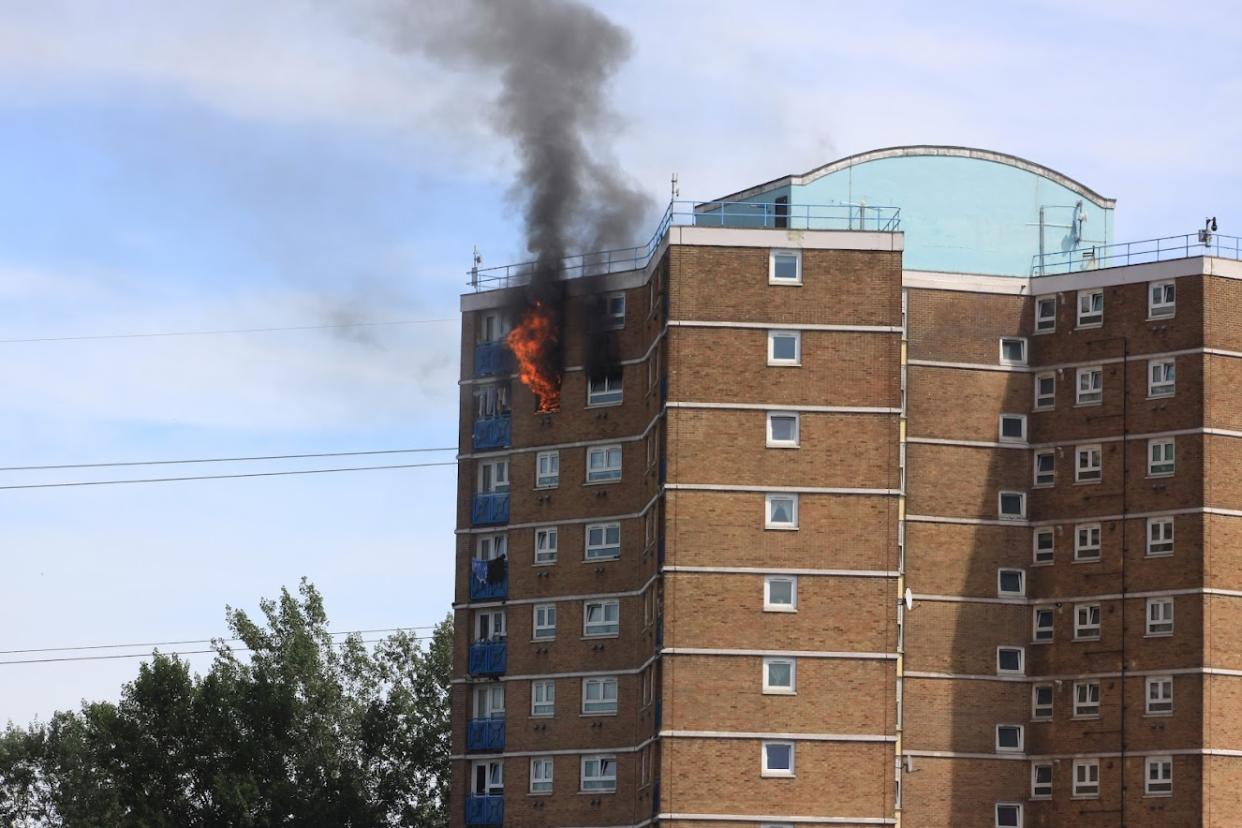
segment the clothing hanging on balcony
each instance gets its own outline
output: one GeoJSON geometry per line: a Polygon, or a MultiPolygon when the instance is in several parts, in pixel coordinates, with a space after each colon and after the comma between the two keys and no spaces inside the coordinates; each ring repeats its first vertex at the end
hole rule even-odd
{"type": "Polygon", "coordinates": [[[490,584],[495,584],[503,582],[506,576],[506,555],[501,555],[486,563],[486,582],[490,584]]]}
{"type": "Polygon", "coordinates": [[[489,562],[477,559],[472,559],[471,566],[472,576],[479,581],[484,583],[488,582],[489,566],[489,562]]]}

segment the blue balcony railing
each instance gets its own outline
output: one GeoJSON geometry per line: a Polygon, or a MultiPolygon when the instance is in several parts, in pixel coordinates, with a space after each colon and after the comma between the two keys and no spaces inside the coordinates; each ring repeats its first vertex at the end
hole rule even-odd
{"type": "Polygon", "coordinates": [[[472,601],[505,600],[508,596],[508,565],[506,559],[498,565],[503,567],[503,576],[498,580],[482,579],[472,571],[470,578],[469,596],[472,601]]]}
{"type": "Polygon", "coordinates": [[[509,495],[506,491],[496,493],[479,493],[474,495],[472,503],[472,524],[476,526],[505,524],[509,519],[509,495]]]}
{"type": "Polygon", "coordinates": [[[473,676],[495,676],[504,674],[507,669],[507,642],[503,639],[477,642],[470,645],[468,656],[468,673],[473,676]]]}
{"type": "Polygon", "coordinates": [[[468,796],[466,802],[466,826],[499,826],[503,824],[504,802],[502,796],[468,796]]]}
{"type": "Polygon", "coordinates": [[[474,376],[486,376],[512,372],[512,362],[511,355],[503,341],[492,341],[494,342],[476,343],[474,354],[474,376]]]}
{"type": "Polygon", "coordinates": [[[506,448],[511,445],[511,416],[507,414],[496,416],[475,419],[473,427],[473,446],[475,450],[506,448]]]}
{"type": "Polygon", "coordinates": [[[491,718],[470,720],[467,729],[467,750],[474,751],[491,751],[496,752],[503,751],[505,746],[505,720],[503,716],[491,718]]]}

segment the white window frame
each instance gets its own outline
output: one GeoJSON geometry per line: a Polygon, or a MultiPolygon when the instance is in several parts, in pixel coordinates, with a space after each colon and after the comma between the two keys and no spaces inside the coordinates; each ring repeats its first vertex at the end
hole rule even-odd
{"type": "Polygon", "coordinates": [[[1175,396],[1176,390],[1176,361],[1173,357],[1148,360],[1147,374],[1148,380],[1147,398],[1164,398],[1175,396]]]}
{"type": "Polygon", "coordinates": [[[1101,701],[1102,697],[1101,690],[1101,685],[1099,681],[1081,681],[1073,683],[1073,719],[1100,719],[1101,701]]]}
{"type": "Polygon", "coordinates": [[[1174,601],[1172,597],[1147,598],[1145,612],[1145,637],[1171,637],[1174,633],[1175,628],[1174,601]]]}
{"type": "Polygon", "coordinates": [[[621,444],[609,444],[597,446],[589,446],[586,451],[586,483],[611,483],[620,481],[622,477],[623,448],[621,444]],[[602,460],[603,465],[596,468],[592,467],[596,460],[602,460]]]}
{"type": "Polygon", "coordinates": [[[1027,515],[1026,505],[1026,493],[1013,490],[1002,490],[998,492],[998,515],[1001,520],[1025,520],[1027,515]],[[1017,496],[1019,499],[1019,504],[1020,508],[1017,514],[1007,513],[1003,511],[1003,504],[1006,496],[1017,496]]]}
{"type": "Polygon", "coordinates": [[[621,555],[621,525],[619,521],[608,521],[610,522],[592,523],[587,524],[584,528],[584,561],[592,561],[617,560],[621,555]],[[608,535],[611,530],[615,530],[617,540],[615,545],[609,542],[608,535]],[[592,535],[595,531],[600,533],[601,543],[592,543],[592,535]],[[615,552],[608,551],[615,549],[615,552]]]}
{"type": "Polygon", "coordinates": [[[1054,527],[1038,527],[1032,533],[1032,559],[1033,565],[1052,565],[1055,561],[1056,533],[1054,527]],[[1052,545],[1046,550],[1041,550],[1039,541],[1041,537],[1052,537],[1052,545]],[[1042,554],[1047,554],[1047,559],[1040,558],[1042,554]]]}
{"type": "Polygon", "coordinates": [[[1001,337],[999,341],[999,362],[1003,365],[1024,366],[1028,364],[1029,357],[1028,340],[1024,337],[1001,337]],[[1005,354],[1005,347],[1007,343],[1017,343],[1021,350],[1021,356],[1017,359],[1008,359],[1005,354]]]}
{"type": "Polygon", "coordinates": [[[1034,330],[1036,334],[1042,334],[1054,332],[1056,328],[1057,302],[1057,294],[1036,295],[1033,306],[1034,318],[1034,330]],[[1051,315],[1044,315],[1042,305],[1047,302],[1051,302],[1051,315]]]}
{"type": "Polygon", "coordinates": [[[1104,318],[1104,308],[1105,300],[1103,288],[1082,289],[1077,292],[1077,304],[1076,327],[1081,329],[1102,327],[1104,318]],[[1095,301],[1098,297],[1098,309],[1095,301]]]}
{"type": "Polygon", "coordinates": [[[531,700],[530,717],[535,718],[547,718],[555,715],[555,705],[556,685],[554,679],[537,679],[531,681],[531,700]]]}
{"type": "Polygon", "coordinates": [[[769,285],[799,286],[803,284],[802,253],[801,249],[782,249],[777,248],[769,250],[769,285]],[[784,278],[777,278],[776,273],[776,261],[778,256],[789,256],[795,258],[795,269],[796,275],[794,279],[784,278]]]}
{"type": "Polygon", "coordinates": [[[1020,753],[1024,751],[1024,726],[1019,724],[1005,723],[995,725],[995,751],[998,753],[1020,753]],[[1002,730],[1011,730],[1016,731],[1017,739],[1017,745],[1013,747],[1006,747],[1001,745],[1001,734],[1002,730]]]}
{"type": "Polygon", "coordinates": [[[619,683],[617,677],[587,677],[582,680],[581,691],[581,715],[586,716],[609,716],[617,714],[619,705],[619,683]],[[591,693],[598,693],[598,698],[593,700],[588,698],[591,693]],[[595,707],[589,709],[590,704],[595,707]]]}
{"type": "Polygon", "coordinates": [[[615,793],[617,781],[617,763],[615,754],[593,754],[582,756],[580,766],[580,792],[585,793],[615,793]],[[599,772],[589,775],[587,771],[588,765],[594,762],[600,763],[599,772]],[[610,774],[603,771],[610,770],[610,774]]]}
{"type": "Polygon", "coordinates": [[[1103,393],[1104,379],[1102,365],[1081,367],[1076,370],[1075,399],[1076,406],[1100,405],[1103,401],[1103,393]],[[1084,390],[1083,383],[1084,378],[1093,378],[1098,376],[1098,385],[1093,381],[1089,382],[1090,387],[1084,390]]]}
{"type": "Polygon", "coordinates": [[[1174,698],[1173,677],[1168,675],[1146,677],[1144,686],[1145,704],[1145,716],[1169,716],[1174,712],[1174,698]],[[1154,696],[1152,690],[1156,691],[1154,696]]]}
{"type": "Polygon", "coordinates": [[[1087,523],[1085,524],[1076,524],[1074,528],[1074,562],[1099,562],[1102,557],[1102,526],[1098,523],[1087,523]],[[1083,532],[1085,532],[1088,541],[1084,542],[1083,532]]]}
{"type": "Polygon", "coordinates": [[[619,370],[617,373],[596,378],[587,377],[587,408],[593,408],[623,405],[624,399],[624,375],[619,370]]]}
{"type": "Polygon", "coordinates": [[[535,470],[535,489],[541,489],[557,488],[559,484],[559,451],[555,450],[537,452],[535,470]],[[543,471],[546,464],[548,471],[543,471]]]}
{"type": "Polygon", "coordinates": [[[626,315],[626,296],[624,292],[615,292],[606,295],[604,299],[605,306],[604,307],[606,317],[610,329],[616,330],[624,328],[626,315]],[[619,313],[614,310],[613,306],[619,299],[620,307],[619,313]]]}
{"type": "Polygon", "coordinates": [[[769,778],[793,778],[796,774],[796,748],[795,743],[791,741],[767,740],[761,742],[761,776],[769,778]],[[783,746],[788,748],[789,754],[789,767],[772,769],[768,764],[768,750],[770,746],[775,747],[783,746]]]}
{"type": "Polygon", "coordinates": [[[474,611],[474,642],[489,641],[507,640],[507,618],[505,609],[484,609],[474,611]],[[487,621],[487,626],[491,629],[491,634],[485,637],[482,633],[485,617],[487,621]]]}
{"type": "Polygon", "coordinates": [[[800,444],[800,416],[798,412],[786,411],[769,411],[766,416],[766,446],[773,448],[798,448],[800,444]],[[773,420],[777,418],[793,420],[793,436],[791,440],[778,439],[774,436],[773,420]]]}
{"type": "Polygon", "coordinates": [[[549,795],[553,793],[554,775],[554,759],[550,756],[534,757],[530,760],[529,793],[533,795],[549,795]]]}
{"type": "Polygon", "coordinates": [[[1031,800],[1048,800],[1052,798],[1053,792],[1053,783],[1055,771],[1055,766],[1053,762],[1032,762],[1031,769],[1031,800]],[[1048,769],[1048,778],[1046,782],[1040,782],[1038,777],[1040,768],[1048,769]]]}
{"type": "Polygon", "coordinates": [[[1054,640],[1055,632],[1055,608],[1051,606],[1037,606],[1032,608],[1032,643],[1049,643],[1054,640]],[[1051,614],[1051,623],[1045,627],[1038,624],[1042,613],[1051,614]]]}
{"type": "Polygon", "coordinates": [[[1147,519],[1147,536],[1146,553],[1147,557],[1165,557],[1173,555],[1175,550],[1175,519],[1171,516],[1161,516],[1147,519]]]}
{"type": "Polygon", "coordinates": [[[1003,442],[1024,443],[1027,439],[1027,416],[1020,414],[1005,413],[998,416],[998,441],[1003,442]],[[1005,435],[1005,431],[1004,427],[1007,420],[1014,420],[1018,421],[1020,427],[1018,436],[1014,437],[1005,435]]]}
{"type": "Polygon", "coordinates": [[[1102,617],[1102,605],[1098,603],[1080,603],[1074,605],[1074,641],[1097,641],[1101,639],[1102,617]]]}
{"type": "Polygon", "coordinates": [[[1168,755],[1146,757],[1144,768],[1144,795],[1148,797],[1168,797],[1173,795],[1173,757],[1168,755]],[[1153,770],[1157,772],[1153,779],[1153,770]]]}
{"type": "Polygon", "coordinates": [[[1147,457],[1147,477],[1152,478],[1173,476],[1176,471],[1176,442],[1174,438],[1153,438],[1148,440],[1147,457]],[[1155,455],[1157,447],[1162,450],[1161,459],[1157,462],[1155,455]],[[1166,448],[1170,449],[1166,452],[1162,451],[1166,448]]]}
{"type": "Polygon", "coordinates": [[[1075,450],[1075,483],[1102,483],[1102,446],[1098,444],[1078,445],[1075,450]],[[1084,456],[1087,462],[1084,466],[1084,456]]]}
{"type": "Polygon", "coordinates": [[[477,472],[476,491],[481,494],[497,494],[510,492],[510,464],[508,458],[496,459],[482,460],[478,462],[477,472]]]}
{"type": "Polygon", "coordinates": [[[1021,597],[1025,596],[1025,570],[1017,568],[998,568],[997,573],[997,593],[999,597],[1021,597]],[[1004,578],[1006,574],[1018,576],[1019,588],[1015,591],[1004,590],[1003,586],[1004,578]]]}
{"type": "Polygon", "coordinates": [[[555,603],[535,604],[532,609],[532,640],[539,641],[548,641],[555,640],[556,636],[557,607],[555,603]]]}
{"type": "Polygon", "coordinates": [[[475,685],[473,696],[473,719],[479,719],[505,718],[505,688],[503,683],[497,682],[487,682],[487,683],[475,685]]]}
{"type": "Polygon", "coordinates": [[[772,329],[768,331],[767,362],[768,366],[801,366],[802,362],[801,331],[786,329],[772,329]],[[779,358],[775,356],[775,342],[776,338],[791,338],[794,343],[795,354],[793,358],[779,358]]]}
{"type": "Polygon", "coordinates": [[[1098,759],[1078,759],[1073,761],[1072,770],[1073,776],[1072,797],[1076,799],[1098,799],[1100,790],[1100,768],[1098,759]]]}
{"type": "Polygon", "coordinates": [[[1148,320],[1173,318],[1176,313],[1176,283],[1172,280],[1149,282],[1147,291],[1148,303],[1148,320]],[[1168,299],[1171,288],[1172,296],[1171,301],[1168,299]],[[1156,299],[1159,291],[1159,300],[1156,299]]]}
{"type": "Polygon", "coordinates": [[[799,495],[795,493],[770,493],[765,495],[765,515],[764,528],[771,530],[793,531],[799,529],[799,495]],[[791,522],[774,523],[772,518],[774,500],[787,500],[791,500],[791,522]]]}
{"type": "Polygon", "coordinates": [[[1055,702],[1055,686],[1050,683],[1037,683],[1032,686],[1031,705],[1031,721],[1050,721],[1053,717],[1055,702]],[[1039,700],[1039,692],[1042,688],[1048,691],[1051,700],[1046,704],[1041,704],[1039,700]]]}
{"type": "Polygon", "coordinates": [[[996,671],[998,675],[1025,675],[1025,648],[1019,647],[1002,645],[996,648],[996,671]],[[1013,670],[1001,668],[1001,652],[1014,651],[1018,654],[1018,668],[1013,670]]]}
{"type": "Polygon", "coordinates": [[[1015,802],[996,802],[994,812],[994,823],[997,828],[1023,828],[1023,804],[1015,802]],[[1001,822],[1001,815],[1002,809],[1013,809],[1016,820],[1015,822],[1001,822]]]}
{"type": "Polygon", "coordinates": [[[764,599],[763,608],[765,612],[784,612],[788,613],[797,612],[797,603],[798,581],[797,576],[776,575],[765,576],[764,585],[764,599]],[[773,603],[771,586],[776,582],[789,583],[791,602],[787,604],[783,603],[773,603]]]}
{"type": "Polygon", "coordinates": [[[478,535],[476,546],[473,556],[475,560],[488,561],[507,555],[507,533],[491,533],[483,535],[478,535]]]}
{"type": "Polygon", "coordinates": [[[557,526],[548,526],[546,527],[538,527],[533,530],[533,565],[538,566],[554,565],[558,561],[559,530],[557,526]]]}
{"type": "Polygon", "coordinates": [[[1055,408],[1056,391],[1057,379],[1056,372],[1042,372],[1034,375],[1033,396],[1033,406],[1034,410],[1051,410],[1055,408]],[[1052,389],[1051,393],[1045,394],[1041,394],[1040,387],[1041,380],[1045,380],[1050,379],[1052,383],[1052,389]]]}
{"type": "Polygon", "coordinates": [[[504,790],[504,765],[501,759],[487,759],[472,761],[471,770],[470,785],[469,790],[471,795],[503,796],[504,790]],[[475,782],[480,768],[484,768],[487,780],[484,792],[480,794],[476,792],[475,782]]]}
{"type": "Polygon", "coordinates": [[[496,312],[482,314],[476,337],[477,343],[484,344],[503,341],[511,329],[507,318],[504,314],[496,312]],[[489,332],[494,335],[488,337],[489,332]]]}
{"type": "Polygon", "coordinates": [[[762,693],[769,695],[796,695],[796,673],[797,667],[795,658],[783,657],[764,657],[762,671],[762,693]],[[790,683],[786,686],[772,684],[770,680],[770,670],[773,665],[783,665],[788,666],[790,683]]]}
{"type": "Polygon", "coordinates": [[[614,638],[619,636],[620,618],[620,602],[616,599],[596,599],[583,601],[583,638],[614,638]],[[592,607],[600,607],[601,620],[592,623],[589,618],[592,607]],[[612,622],[608,621],[609,608],[614,610],[615,618],[612,622]]]}
{"type": "Polygon", "coordinates": [[[1037,488],[1044,488],[1054,486],[1056,477],[1056,453],[1054,449],[1043,449],[1033,452],[1033,486],[1037,488]],[[1047,457],[1052,458],[1052,471],[1043,471],[1040,467],[1040,459],[1047,457]]]}

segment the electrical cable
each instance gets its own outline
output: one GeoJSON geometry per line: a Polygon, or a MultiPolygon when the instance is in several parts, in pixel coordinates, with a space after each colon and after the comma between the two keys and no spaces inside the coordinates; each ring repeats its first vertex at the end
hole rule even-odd
{"type": "Polygon", "coordinates": [[[208,480],[254,478],[318,474],[358,471],[407,469],[457,465],[457,460],[426,463],[385,465],[318,469],[274,471],[215,475],[184,476],[178,477],[59,482],[51,483],[3,485],[0,490],[38,489],[80,487],[111,485],[157,483],[208,480]]]}
{"type": "MultiPolygon", "coordinates": [[[[129,649],[141,647],[178,646],[197,644],[210,644],[219,641],[238,641],[243,639],[235,638],[216,638],[189,640],[83,645],[79,646],[65,646],[0,650],[0,655],[11,655],[41,653],[81,651],[103,649],[129,649]]],[[[415,626],[351,630],[328,632],[330,636],[364,635],[378,633],[388,633],[412,630],[421,630],[434,629],[435,625],[418,625],[415,626]]]]}
{"type": "Polygon", "coordinates": [[[67,336],[0,339],[0,344],[35,343],[149,338],[247,334],[252,333],[285,332],[412,325],[442,323],[456,321],[455,317],[430,319],[388,321],[278,327],[162,332],[67,336]]]}
{"type": "Polygon", "coordinates": [[[167,465],[298,459],[336,457],[381,455],[411,453],[424,453],[456,451],[455,445],[449,447],[419,448],[312,453],[259,456],[247,456],[167,460],[107,462],[0,467],[0,472],[17,471],[52,470],[167,465]]]}
{"type": "MultiPolygon", "coordinates": [[[[151,658],[153,653],[129,653],[127,654],[116,654],[77,656],[11,660],[0,660],[0,666],[15,665],[113,660],[129,658],[151,658]]],[[[216,653],[216,649],[206,649],[161,652],[162,655],[179,657],[189,655],[216,653]]],[[[254,648],[240,647],[238,648],[228,648],[230,652],[252,652],[254,648]]],[[[362,639],[360,643],[367,644],[380,643],[386,639],[362,639]]],[[[414,636],[414,640],[427,640],[428,636],[414,636]]]]}

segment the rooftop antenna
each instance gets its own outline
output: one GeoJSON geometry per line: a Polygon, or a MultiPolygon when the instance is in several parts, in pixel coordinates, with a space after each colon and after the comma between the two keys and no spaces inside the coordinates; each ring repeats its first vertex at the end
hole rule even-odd
{"type": "Polygon", "coordinates": [[[1204,228],[1200,230],[1198,234],[1199,242],[1204,245],[1211,245],[1213,232],[1217,230],[1217,222],[1216,217],[1205,218],[1204,228]]]}
{"type": "Polygon", "coordinates": [[[671,178],[671,196],[674,200],[678,198],[680,194],[679,189],[678,173],[673,172],[671,178]]]}
{"type": "Polygon", "coordinates": [[[479,266],[484,261],[477,245],[474,245],[472,255],[471,282],[472,287],[477,291],[478,287],[478,274],[479,266]]]}

